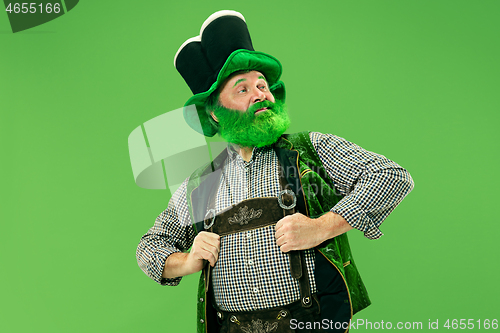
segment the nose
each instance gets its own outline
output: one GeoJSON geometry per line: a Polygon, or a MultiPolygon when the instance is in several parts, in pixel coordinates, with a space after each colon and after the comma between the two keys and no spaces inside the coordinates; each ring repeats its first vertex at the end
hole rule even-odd
{"type": "Polygon", "coordinates": [[[254,104],[258,102],[261,102],[267,99],[266,95],[264,92],[257,88],[254,88],[254,92],[252,96],[252,104],[254,104]]]}

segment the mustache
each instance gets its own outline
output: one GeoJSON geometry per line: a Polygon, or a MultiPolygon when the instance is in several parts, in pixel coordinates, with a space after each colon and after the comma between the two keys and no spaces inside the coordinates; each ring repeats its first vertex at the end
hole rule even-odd
{"type": "Polygon", "coordinates": [[[274,103],[270,101],[266,100],[261,102],[256,103],[248,108],[247,111],[248,112],[252,114],[255,114],[256,111],[263,108],[273,109],[275,104],[276,103],[274,103]]]}

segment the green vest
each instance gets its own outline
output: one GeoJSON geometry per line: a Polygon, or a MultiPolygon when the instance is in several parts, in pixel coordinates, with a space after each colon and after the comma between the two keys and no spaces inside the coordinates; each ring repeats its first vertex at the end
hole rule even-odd
{"type": "MultiPolygon", "coordinates": [[[[288,184],[297,196],[297,207],[309,217],[317,217],[329,211],[341,198],[336,192],[332,182],[325,170],[317,153],[311,143],[308,132],[302,132],[294,134],[283,135],[274,146],[279,162],[284,169],[288,184]]],[[[348,235],[344,233],[320,245],[317,249],[336,269],[340,273],[348,291],[351,311],[351,318],[357,312],[367,307],[371,303],[352,256],[348,240],[348,235]]],[[[197,222],[194,226],[199,232],[203,230],[202,223],[208,202],[209,193],[216,191],[222,166],[228,154],[225,149],[213,162],[195,171],[190,178],[187,187],[188,205],[192,220],[197,222]]],[[[207,333],[207,325],[209,333],[212,322],[216,320],[214,311],[212,306],[207,306],[207,294],[205,290],[205,277],[203,272],[199,279],[197,314],[198,319],[197,328],[197,333],[207,333]]]]}

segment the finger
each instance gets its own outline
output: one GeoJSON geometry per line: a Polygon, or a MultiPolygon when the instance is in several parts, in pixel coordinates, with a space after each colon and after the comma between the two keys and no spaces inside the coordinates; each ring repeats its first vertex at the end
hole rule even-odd
{"type": "Polygon", "coordinates": [[[279,220],[275,226],[275,230],[277,230],[281,228],[285,225],[292,215],[288,215],[284,217],[279,220]]]}
{"type": "Polygon", "coordinates": [[[201,239],[197,239],[193,244],[193,246],[191,252],[200,252],[204,251],[217,252],[218,254],[220,247],[218,241],[212,242],[208,242],[205,240],[201,239]]]}
{"type": "Polygon", "coordinates": [[[201,247],[201,249],[210,253],[212,253],[217,259],[220,249],[220,248],[218,244],[217,245],[209,243],[203,243],[201,247]]]}
{"type": "Polygon", "coordinates": [[[277,239],[276,240],[276,244],[279,246],[281,246],[286,243],[285,238],[286,237],[281,237],[277,239]]]}
{"type": "Polygon", "coordinates": [[[281,246],[280,247],[281,252],[286,253],[290,251],[291,250],[289,245],[290,244],[286,243],[281,246]]]}
{"type": "Polygon", "coordinates": [[[276,240],[283,238],[284,239],[287,234],[284,229],[281,229],[275,232],[275,236],[276,240]]]}
{"type": "Polygon", "coordinates": [[[220,247],[220,241],[221,240],[217,239],[207,238],[209,239],[204,239],[203,238],[202,243],[205,244],[215,247],[220,247]]]}
{"type": "Polygon", "coordinates": [[[220,240],[220,236],[218,234],[209,232],[201,231],[196,237],[196,238],[204,240],[212,240],[210,241],[220,240]]]}
{"type": "Polygon", "coordinates": [[[213,265],[218,259],[218,258],[220,250],[220,246],[218,242],[218,240],[216,244],[206,244],[206,245],[205,249],[213,255],[214,260],[213,265]]]}
{"type": "Polygon", "coordinates": [[[218,255],[219,255],[218,251],[214,251],[216,252],[212,252],[212,258],[211,265],[213,268],[218,260],[218,255]]]}
{"type": "Polygon", "coordinates": [[[275,229],[276,231],[280,229],[283,224],[282,220],[284,219],[280,219],[275,226],[275,229]]]}
{"type": "Polygon", "coordinates": [[[203,259],[208,261],[212,267],[214,267],[217,260],[217,255],[212,252],[207,250],[203,250],[201,254],[201,255],[203,259]]]}
{"type": "Polygon", "coordinates": [[[220,247],[220,239],[218,235],[215,235],[218,237],[206,237],[204,236],[195,238],[195,240],[193,244],[194,245],[196,244],[197,246],[206,247],[208,246],[217,248],[218,250],[220,247]]]}

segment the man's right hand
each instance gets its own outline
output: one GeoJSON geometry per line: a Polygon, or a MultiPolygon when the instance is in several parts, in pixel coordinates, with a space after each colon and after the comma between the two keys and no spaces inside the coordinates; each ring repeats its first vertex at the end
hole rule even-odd
{"type": "Polygon", "coordinates": [[[191,249],[189,253],[184,253],[180,252],[171,254],[166,261],[162,276],[165,278],[173,278],[192,274],[202,270],[207,260],[213,268],[217,262],[220,249],[220,236],[214,233],[202,231],[195,238],[191,249]]]}
{"type": "Polygon", "coordinates": [[[193,273],[199,271],[203,268],[205,264],[205,259],[209,262],[212,267],[214,267],[219,255],[220,247],[220,236],[214,233],[202,231],[195,238],[190,252],[189,252],[187,260],[187,264],[194,269],[193,273]]]}

